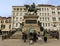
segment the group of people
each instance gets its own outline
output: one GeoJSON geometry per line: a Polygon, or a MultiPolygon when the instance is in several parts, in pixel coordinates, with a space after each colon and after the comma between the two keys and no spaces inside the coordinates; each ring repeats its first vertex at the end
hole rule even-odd
{"type": "Polygon", "coordinates": [[[42,36],[41,36],[40,32],[37,33],[39,34],[35,33],[37,32],[31,33],[30,32],[28,36],[27,34],[23,32],[22,34],[22,38],[24,41],[25,43],[29,37],[29,43],[31,44],[37,41],[38,39],[39,41],[43,39],[42,38],[43,35],[43,38],[44,42],[47,42],[47,34],[45,34],[45,31],[42,36]]]}

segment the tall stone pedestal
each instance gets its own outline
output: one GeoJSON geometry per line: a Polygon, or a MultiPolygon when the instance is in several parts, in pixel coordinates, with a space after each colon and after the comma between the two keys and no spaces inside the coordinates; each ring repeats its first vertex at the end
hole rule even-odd
{"type": "Polygon", "coordinates": [[[25,15],[24,18],[24,25],[22,29],[22,32],[28,32],[30,28],[34,29],[36,32],[40,32],[40,29],[38,23],[37,19],[38,21],[38,16],[36,15],[25,15]]]}

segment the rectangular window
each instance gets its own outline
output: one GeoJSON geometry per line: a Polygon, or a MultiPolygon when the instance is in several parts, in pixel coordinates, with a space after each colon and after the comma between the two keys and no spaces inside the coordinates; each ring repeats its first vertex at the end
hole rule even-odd
{"type": "Polygon", "coordinates": [[[58,15],[60,15],[60,12],[58,12],[58,15]]]}
{"type": "Polygon", "coordinates": [[[48,23],[48,26],[50,26],[50,23],[48,23]]]}
{"type": "Polygon", "coordinates": [[[19,8],[17,8],[17,11],[19,11],[19,8]]]}
{"type": "Polygon", "coordinates": [[[4,23],[3,19],[1,22],[2,23],[4,23]]]}
{"type": "Polygon", "coordinates": [[[11,23],[11,20],[9,20],[9,23],[11,23]]]}
{"type": "Polygon", "coordinates": [[[56,21],[56,18],[54,17],[51,19],[54,21],[56,21]]]}
{"type": "Polygon", "coordinates": [[[41,11],[41,8],[39,8],[39,11],[41,11]]]}
{"type": "Polygon", "coordinates": [[[53,10],[55,10],[55,8],[50,8],[53,10]]]}
{"type": "Polygon", "coordinates": [[[42,18],[43,20],[44,22],[44,17],[42,18]]]}
{"type": "Polygon", "coordinates": [[[60,27],[60,24],[59,25],[60,27]]]}
{"type": "Polygon", "coordinates": [[[40,20],[41,22],[41,18],[40,16],[40,20]]]}
{"type": "Polygon", "coordinates": [[[47,21],[47,17],[45,17],[45,21],[47,21]]]}
{"type": "Polygon", "coordinates": [[[47,23],[45,23],[45,24],[47,28],[47,23]]]}
{"type": "Polygon", "coordinates": [[[49,22],[49,17],[48,20],[49,22]]]}
{"type": "Polygon", "coordinates": [[[9,25],[9,30],[11,27],[11,25],[9,25]]]}
{"type": "Polygon", "coordinates": [[[22,13],[20,13],[20,16],[22,16],[22,13]]]}
{"type": "Polygon", "coordinates": [[[8,20],[4,21],[7,23],[8,23],[8,20]]]}
{"type": "Polygon", "coordinates": [[[53,24],[53,27],[56,27],[56,24],[53,24]]]}
{"type": "Polygon", "coordinates": [[[41,16],[41,13],[40,14],[41,16]]]}
{"type": "Polygon", "coordinates": [[[46,12],[46,7],[45,10],[46,12]]]}
{"type": "Polygon", "coordinates": [[[43,26],[44,28],[44,24],[43,22],[43,26]]]}
{"type": "Polygon", "coordinates": [[[15,15],[15,13],[12,14],[15,15]]]}
{"type": "Polygon", "coordinates": [[[1,25],[1,28],[3,28],[3,25],[1,25]]]}
{"type": "Polygon", "coordinates": [[[55,15],[55,11],[52,11],[52,15],[55,15]]]}
{"type": "Polygon", "coordinates": [[[13,8],[14,12],[16,9],[17,8],[13,8]]]}
{"type": "Polygon", "coordinates": [[[49,16],[49,13],[46,14],[49,16]]]}
{"type": "Polygon", "coordinates": [[[49,9],[50,8],[47,8],[47,12],[49,9]]]}
{"type": "Polygon", "coordinates": [[[44,15],[44,13],[41,14],[44,15]]]}
{"type": "Polygon", "coordinates": [[[16,21],[18,21],[18,17],[16,17],[16,21]]]}
{"type": "Polygon", "coordinates": [[[5,25],[0,25],[2,26],[0,27],[4,29],[5,27],[5,25]]]}
{"type": "Polygon", "coordinates": [[[42,7],[42,12],[44,10],[42,7]]]}
{"type": "Polygon", "coordinates": [[[18,16],[18,13],[15,14],[18,16]]]}
{"type": "Polygon", "coordinates": [[[60,17],[58,18],[59,20],[60,22],[60,17]]]}
{"type": "Polygon", "coordinates": [[[3,29],[5,29],[5,25],[3,25],[3,29]]]}
{"type": "Polygon", "coordinates": [[[22,18],[23,17],[20,17],[20,21],[22,18]]]}
{"type": "Polygon", "coordinates": [[[48,13],[45,13],[45,17],[47,14],[48,13]]]}
{"type": "Polygon", "coordinates": [[[6,22],[7,23],[11,23],[11,20],[10,19],[6,19],[5,23],[6,22]]]}
{"type": "Polygon", "coordinates": [[[20,11],[22,11],[22,8],[20,8],[20,11]]]}
{"type": "Polygon", "coordinates": [[[57,8],[57,10],[60,10],[60,8],[57,8]]]}
{"type": "Polygon", "coordinates": [[[26,11],[26,8],[24,8],[24,11],[26,11]]]}

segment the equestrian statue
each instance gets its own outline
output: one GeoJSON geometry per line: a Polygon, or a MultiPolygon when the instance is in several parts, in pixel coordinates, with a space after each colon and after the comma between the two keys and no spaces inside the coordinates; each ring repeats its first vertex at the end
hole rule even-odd
{"type": "Polygon", "coordinates": [[[25,5],[25,6],[28,11],[29,12],[33,12],[37,14],[37,10],[39,10],[35,7],[35,3],[31,4],[33,5],[25,5]]]}

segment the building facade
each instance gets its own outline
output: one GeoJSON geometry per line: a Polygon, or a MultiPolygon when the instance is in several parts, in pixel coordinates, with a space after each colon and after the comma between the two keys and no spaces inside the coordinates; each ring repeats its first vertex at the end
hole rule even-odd
{"type": "MultiPolygon", "coordinates": [[[[39,9],[37,12],[38,17],[39,15],[38,21],[40,21],[41,25],[45,28],[43,29],[52,30],[60,30],[60,6],[56,6],[44,4],[39,4],[35,7],[39,9]]],[[[12,24],[10,25],[12,25],[11,29],[15,28],[19,28],[20,27],[20,23],[24,22],[24,14],[25,16],[27,12],[28,13],[25,6],[12,6],[12,24]]]]}
{"type": "Polygon", "coordinates": [[[11,17],[1,17],[0,15],[0,30],[3,31],[10,31],[11,27],[11,17]]]}

